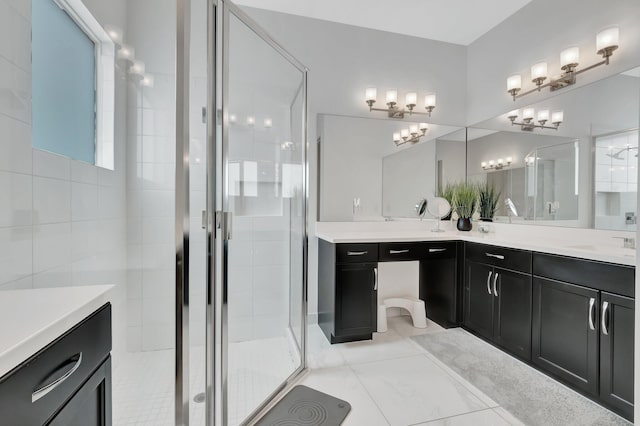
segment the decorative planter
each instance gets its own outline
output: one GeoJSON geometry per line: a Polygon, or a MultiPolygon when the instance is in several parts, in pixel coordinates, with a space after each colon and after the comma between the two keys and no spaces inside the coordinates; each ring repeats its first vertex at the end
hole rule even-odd
{"type": "Polygon", "coordinates": [[[472,228],[471,219],[469,218],[458,218],[457,225],[457,229],[461,231],[470,231],[472,228]]]}

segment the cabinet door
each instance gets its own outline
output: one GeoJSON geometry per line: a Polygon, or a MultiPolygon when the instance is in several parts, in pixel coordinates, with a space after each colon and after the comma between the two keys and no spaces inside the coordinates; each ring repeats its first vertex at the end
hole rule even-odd
{"type": "Polygon", "coordinates": [[[370,334],[376,329],[377,313],[377,293],[376,288],[377,282],[377,264],[373,263],[366,264],[340,264],[336,266],[336,293],[335,298],[336,312],[335,337],[358,336],[370,334]]]}
{"type": "Polygon", "coordinates": [[[87,381],[55,416],[48,425],[51,426],[112,426],[112,420],[111,377],[111,361],[109,356],[105,361],[90,377],[87,381]]]}
{"type": "Polygon", "coordinates": [[[457,263],[454,247],[453,257],[438,259],[431,259],[423,260],[420,265],[420,298],[425,301],[426,307],[426,313],[428,318],[445,327],[456,325],[457,319],[458,293],[457,278],[457,263]]]}
{"type": "Polygon", "coordinates": [[[532,298],[531,275],[495,268],[492,283],[495,298],[494,337],[496,342],[518,356],[530,361],[531,355],[531,310],[532,298]]]}
{"type": "Polygon", "coordinates": [[[488,338],[492,338],[493,332],[493,307],[494,297],[492,288],[493,268],[487,265],[473,262],[467,262],[466,288],[465,301],[466,308],[465,323],[469,328],[488,338]]]}
{"type": "Polygon", "coordinates": [[[600,347],[600,397],[604,402],[629,419],[633,420],[634,376],[634,299],[602,292],[601,297],[601,324],[600,347]]]}
{"type": "Polygon", "coordinates": [[[534,277],[533,286],[532,361],[547,371],[564,380],[581,390],[593,395],[598,394],[598,371],[599,345],[598,341],[599,325],[599,292],[590,288],[534,277]]]}

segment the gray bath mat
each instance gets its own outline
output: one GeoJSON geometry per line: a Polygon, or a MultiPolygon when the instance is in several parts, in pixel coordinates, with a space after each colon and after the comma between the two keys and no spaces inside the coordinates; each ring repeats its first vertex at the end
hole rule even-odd
{"type": "Polygon", "coordinates": [[[336,426],[341,425],[351,409],[351,405],[347,402],[302,385],[296,386],[261,419],[256,424],[256,426],[336,426]]]}
{"type": "Polygon", "coordinates": [[[461,329],[451,329],[441,332],[412,337],[417,343],[438,359],[528,426],[576,425],[630,425],[627,421],[498,349],[461,329]]]}

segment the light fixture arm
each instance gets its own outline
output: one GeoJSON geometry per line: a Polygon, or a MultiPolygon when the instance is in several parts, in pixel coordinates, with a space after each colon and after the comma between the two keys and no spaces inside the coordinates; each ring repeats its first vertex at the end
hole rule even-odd
{"type": "Polygon", "coordinates": [[[546,124],[547,120],[540,120],[537,125],[532,119],[526,119],[521,122],[517,122],[515,117],[509,117],[512,125],[517,125],[521,126],[521,130],[527,131],[531,131],[536,128],[556,130],[557,131],[561,122],[553,123],[553,126],[547,126],[546,124]]]}

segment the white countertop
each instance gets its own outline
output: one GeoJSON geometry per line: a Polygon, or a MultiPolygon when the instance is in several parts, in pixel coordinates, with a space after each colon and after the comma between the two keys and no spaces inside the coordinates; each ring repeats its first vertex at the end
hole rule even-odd
{"type": "Polygon", "coordinates": [[[17,290],[5,291],[0,292],[0,377],[7,373],[53,341],[106,303],[110,301],[110,290],[114,287],[107,285],[97,286],[67,287],[17,290]]]}
{"type": "Polygon", "coordinates": [[[315,235],[319,238],[332,243],[406,242],[427,241],[459,240],[568,256],[600,261],[632,266],[636,265],[636,250],[624,248],[620,237],[630,233],[579,229],[561,229],[530,225],[526,226],[490,224],[491,232],[486,234],[474,230],[467,232],[452,229],[452,224],[445,221],[442,226],[447,229],[441,233],[431,232],[435,225],[433,221],[394,223],[392,222],[316,222],[315,235]]]}

